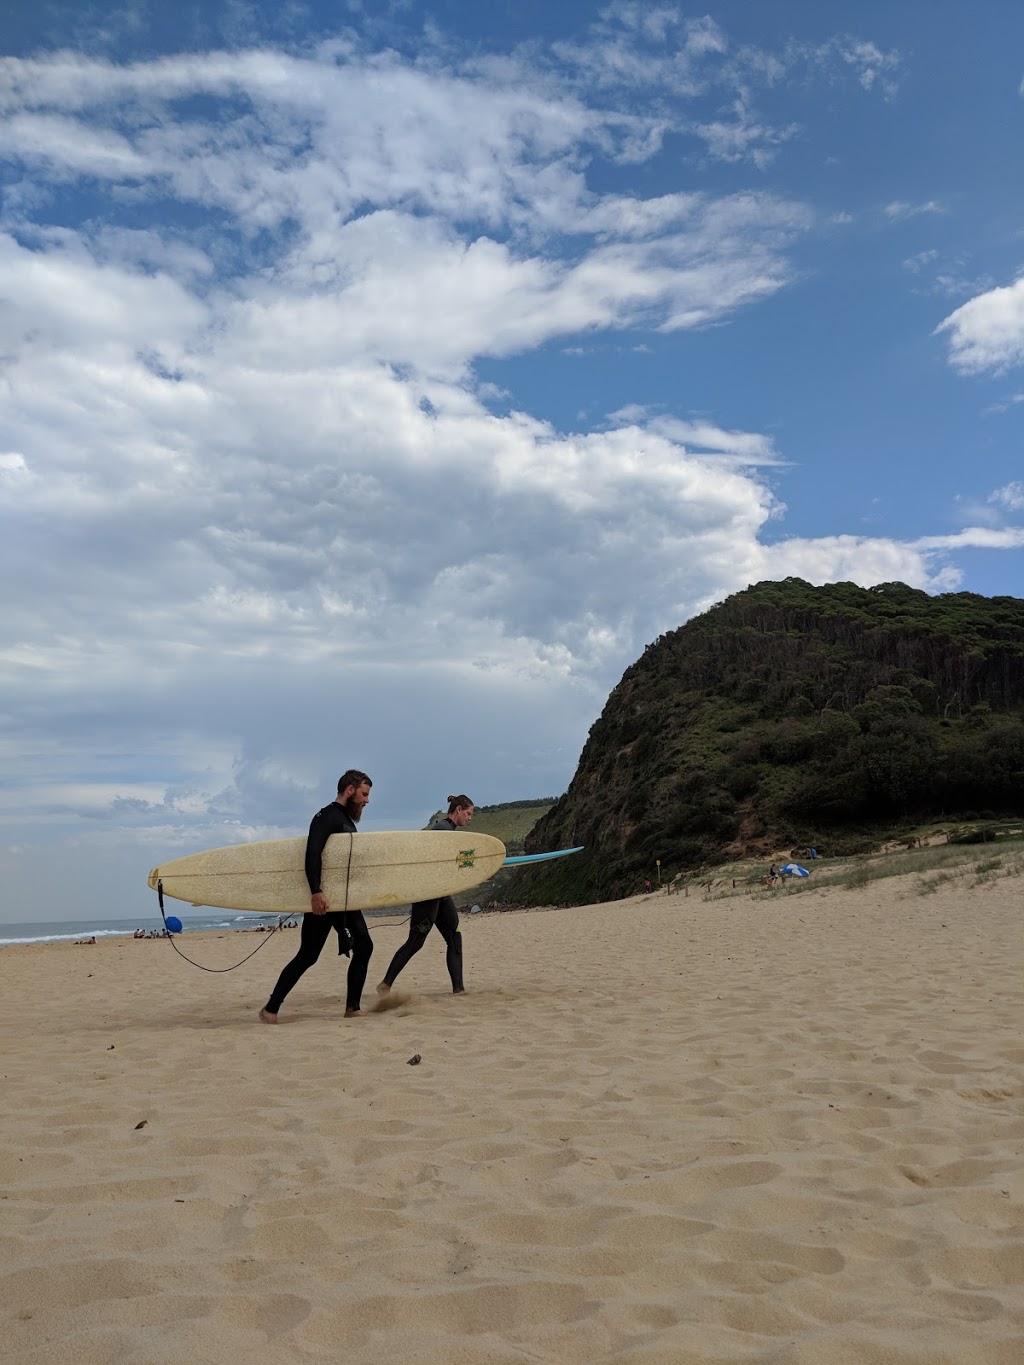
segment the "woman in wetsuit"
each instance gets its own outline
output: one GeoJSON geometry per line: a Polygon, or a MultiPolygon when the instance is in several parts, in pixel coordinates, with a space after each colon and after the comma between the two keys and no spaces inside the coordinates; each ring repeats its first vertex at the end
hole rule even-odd
{"type": "MultiPolygon", "coordinates": [[[[387,995],[399,974],[415,954],[420,951],[432,927],[440,932],[446,944],[446,963],[454,994],[464,991],[462,942],[458,912],[451,896],[445,896],[437,899],[412,904],[408,939],[395,954],[377,991],[381,995],[387,995]]],[[[436,818],[428,829],[442,831],[458,830],[468,825],[474,814],[474,802],[465,794],[448,797],[449,807],[447,815],[436,818]]]]}

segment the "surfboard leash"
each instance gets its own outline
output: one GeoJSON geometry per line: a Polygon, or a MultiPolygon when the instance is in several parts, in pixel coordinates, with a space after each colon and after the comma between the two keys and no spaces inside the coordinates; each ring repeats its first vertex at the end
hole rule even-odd
{"type": "MultiPolygon", "coordinates": [[[[354,836],[350,832],[349,837],[349,845],[345,881],[345,904],[344,913],[349,913],[348,905],[349,897],[351,865],[352,861],[354,846],[354,836]]],[[[384,925],[376,926],[382,928],[401,927],[412,919],[410,914],[396,926],[392,925],[384,925]]]]}
{"type": "MultiPolygon", "coordinates": [[[[179,957],[199,969],[215,974],[222,974],[236,969],[252,958],[282,927],[284,920],[291,916],[279,916],[278,923],[269,930],[261,942],[248,954],[238,962],[227,967],[219,968],[212,968],[197,962],[184,954],[175,941],[175,937],[168,928],[165,910],[162,879],[158,878],[157,887],[159,907],[165,930],[172,947],[179,957]]],[[[350,832],[345,881],[345,908],[344,913],[348,914],[348,907],[351,867],[354,848],[354,837],[350,832]]],[[[397,925],[381,925],[380,928],[402,927],[411,920],[411,915],[397,925]]]]}
{"type": "Polygon", "coordinates": [[[348,907],[350,883],[351,866],[354,846],[354,835],[350,833],[349,838],[348,861],[347,859],[345,882],[345,904],[344,913],[348,914],[348,907]]]}
{"type": "Polygon", "coordinates": [[[162,880],[158,878],[157,885],[159,907],[168,939],[175,951],[182,959],[201,970],[216,974],[221,974],[235,969],[246,962],[267,943],[282,926],[283,920],[288,917],[280,915],[277,925],[272,927],[265,935],[264,939],[248,954],[239,962],[228,967],[218,968],[212,968],[196,962],[183,953],[177,945],[174,936],[167,926],[167,918],[165,913],[162,880]]]}

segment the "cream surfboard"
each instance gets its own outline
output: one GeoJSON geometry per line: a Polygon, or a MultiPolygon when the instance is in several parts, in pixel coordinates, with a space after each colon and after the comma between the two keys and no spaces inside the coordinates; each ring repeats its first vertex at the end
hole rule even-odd
{"type": "MultiPolygon", "coordinates": [[[[491,877],[503,863],[506,849],[498,838],[469,831],[422,831],[332,834],[324,848],[322,886],[333,910],[385,908],[470,890],[491,877]]],[[[294,914],[309,911],[310,894],[304,871],[305,837],[236,845],[197,853],[163,863],[149,872],[150,887],[176,899],[196,905],[273,914],[294,914]]]]}

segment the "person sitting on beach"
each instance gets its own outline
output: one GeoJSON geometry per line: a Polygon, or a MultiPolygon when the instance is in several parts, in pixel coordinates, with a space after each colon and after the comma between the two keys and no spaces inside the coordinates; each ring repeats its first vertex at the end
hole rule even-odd
{"type": "Polygon", "coordinates": [[[363,811],[370,798],[372,783],[366,773],[348,769],[339,780],[337,798],[312,818],[306,843],[305,872],[311,895],[309,912],[303,914],[299,949],[295,957],[283,968],[267,1003],[259,1012],[259,1018],[266,1024],[276,1024],[281,1004],[302,975],[315,964],[333,928],[339,935],[339,952],[352,955],[347,977],[346,1018],[362,1016],[361,997],[374,944],[361,911],[332,911],[321,885],[323,851],[330,836],[336,833],[355,834],[363,811]]]}
{"type": "MultiPolygon", "coordinates": [[[[444,939],[446,946],[446,964],[454,994],[463,993],[463,948],[457,908],[451,896],[445,896],[438,899],[413,904],[411,908],[408,938],[395,954],[383,979],[377,987],[378,995],[387,995],[398,976],[414,955],[420,951],[431,929],[435,927],[444,939]]],[[[467,795],[448,796],[449,807],[447,815],[436,819],[428,826],[430,830],[443,831],[460,829],[468,825],[474,815],[475,805],[467,795]]]]}

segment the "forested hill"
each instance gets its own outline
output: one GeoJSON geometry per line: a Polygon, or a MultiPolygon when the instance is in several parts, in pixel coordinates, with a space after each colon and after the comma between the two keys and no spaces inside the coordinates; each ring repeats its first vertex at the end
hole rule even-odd
{"type": "Polygon", "coordinates": [[[517,875],[510,899],[562,903],[633,892],[660,857],[666,875],[739,856],[768,856],[780,849],[809,843],[832,853],[863,848],[893,827],[927,819],[1020,814],[1024,809],[1024,600],[961,593],[933,596],[894,582],[867,589],[844,583],[815,587],[799,579],[756,584],[654,642],[626,672],[592,728],[569,790],[536,825],[525,843],[529,851],[585,843],[587,853],[517,875]]]}

